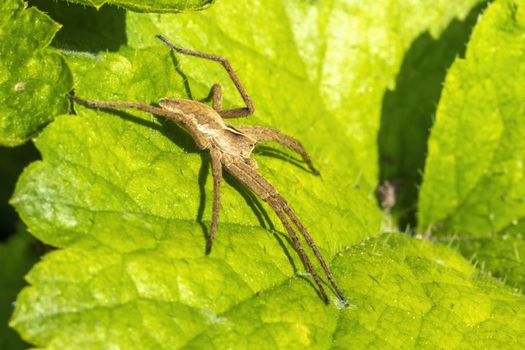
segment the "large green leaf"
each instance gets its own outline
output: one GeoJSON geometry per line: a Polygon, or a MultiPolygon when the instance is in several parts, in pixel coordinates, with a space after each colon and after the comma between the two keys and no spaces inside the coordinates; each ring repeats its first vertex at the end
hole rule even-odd
{"type": "Polygon", "coordinates": [[[77,348],[103,349],[108,347],[133,348],[239,348],[270,349],[375,348],[454,349],[477,348],[519,349],[525,345],[522,335],[525,324],[525,298],[477,275],[471,265],[452,250],[395,234],[381,236],[338,254],[332,264],[337,278],[348,293],[352,307],[344,309],[324,305],[303,277],[283,278],[293,272],[276,239],[261,229],[231,226],[212,257],[203,257],[200,226],[130,214],[126,218],[114,213],[100,213],[101,227],[92,227],[103,242],[90,242],[99,249],[90,249],[85,242],[47,255],[28,277],[33,286],[24,290],[19,298],[13,325],[35,344],[52,349],[77,348]],[[114,232],[126,233],[116,239],[114,232]]]}
{"type": "Polygon", "coordinates": [[[525,0],[503,0],[494,2],[485,13],[475,29],[464,59],[457,59],[448,74],[429,145],[429,154],[422,190],[419,215],[421,231],[436,231],[436,235],[442,235],[445,240],[456,239],[462,250],[469,257],[474,256],[485,269],[521,288],[525,286],[524,264],[525,246],[522,235],[525,215],[525,187],[523,166],[525,148],[525,69],[525,0]]]}
{"type": "Polygon", "coordinates": [[[428,29],[436,36],[454,16],[466,14],[472,3],[459,5],[446,1],[421,2],[418,6],[395,1],[357,5],[349,2],[268,1],[250,4],[223,0],[205,12],[179,15],[126,14],[126,35],[129,47],[120,47],[117,53],[68,53],[67,60],[74,75],[76,95],[89,99],[130,100],[152,103],[165,96],[204,99],[213,83],[222,82],[227,106],[240,105],[240,98],[218,64],[172,54],[152,37],[162,32],[177,44],[227,56],[255,101],[256,116],[232,122],[271,125],[302,140],[321,172],[321,177],[312,176],[287,150],[260,147],[256,155],[261,173],[285,196],[311,232],[353,306],[343,310],[331,293],[332,305],[324,306],[271,210],[228,177],[223,187],[221,220],[212,256],[204,256],[204,228],[209,224],[212,188],[207,155],[198,151],[191,139],[179,128],[156,117],[139,112],[94,111],[75,105],[77,116],[63,115],[50,124],[36,141],[44,160],[31,165],[20,179],[13,201],[32,233],[48,244],[62,248],[48,255],[29,273],[30,286],[20,294],[12,324],[32,344],[49,348],[164,348],[216,346],[246,348],[313,348],[366,346],[403,348],[488,346],[519,347],[524,338],[517,336],[525,323],[522,296],[479,276],[469,264],[450,249],[396,235],[385,235],[349,249],[355,243],[381,233],[381,216],[372,194],[377,178],[376,137],[383,93],[393,82],[403,56],[413,39],[428,29]]]}
{"type": "Polygon", "coordinates": [[[65,0],[65,1],[94,7],[98,9],[107,4],[115,5],[124,8],[135,11],[144,12],[180,12],[185,11],[200,10],[210,5],[215,0],[65,0]]]}
{"type": "Polygon", "coordinates": [[[56,115],[67,112],[67,103],[62,96],[72,87],[70,72],[60,54],[46,47],[60,26],[35,8],[25,9],[25,3],[21,0],[4,0],[0,6],[0,17],[3,21],[0,25],[0,145],[14,146],[24,142],[56,115]]]}
{"type": "MultiPolygon", "coordinates": [[[[275,86],[285,84],[280,74],[287,73],[309,83],[305,86],[291,86],[283,97],[260,96],[257,100],[257,119],[275,126],[283,125],[283,117],[290,113],[290,105],[303,105],[304,111],[300,118],[316,125],[321,121],[330,128],[330,133],[340,132],[347,134],[346,138],[330,137],[345,146],[346,152],[333,152],[333,157],[353,160],[345,172],[347,178],[354,180],[358,178],[375,185],[378,171],[377,140],[382,101],[386,87],[393,88],[404,54],[414,39],[426,31],[437,38],[454,17],[464,17],[479,0],[470,0],[459,3],[446,0],[410,2],[396,0],[355,2],[351,1],[325,1],[315,2],[273,0],[264,2],[264,6],[255,6],[253,2],[222,1],[203,13],[186,15],[147,16],[131,13],[127,17],[127,36],[129,45],[135,47],[150,46],[153,35],[162,34],[174,40],[179,45],[221,54],[231,58],[240,57],[245,59],[237,65],[244,75],[254,80],[245,82],[254,95],[263,89],[274,92],[275,86]],[[311,104],[312,88],[316,98],[312,110],[307,109],[311,104]],[[316,104],[322,104],[323,111],[314,110],[316,104]],[[260,105],[268,100],[269,107],[260,105]],[[301,91],[289,91],[298,87],[301,91]],[[341,130],[336,127],[339,121],[341,130]]],[[[197,96],[205,96],[210,82],[201,75],[200,80],[206,82],[197,96]]],[[[202,62],[181,58],[182,63],[203,66],[202,62]]],[[[231,87],[226,96],[236,96],[231,87]]]]}
{"type": "MultiPolygon", "coordinates": [[[[200,153],[188,135],[170,123],[166,123],[143,113],[123,114],[97,113],[76,105],[79,116],[64,116],[48,127],[36,143],[45,161],[33,164],[23,176],[13,200],[34,234],[49,245],[62,246],[69,244],[70,231],[85,232],[92,226],[92,214],[100,210],[124,213],[133,212],[194,223],[197,216],[209,222],[211,207],[204,196],[212,193],[211,176],[207,176],[208,157],[200,153]]],[[[349,243],[378,234],[380,226],[380,215],[370,194],[374,185],[358,178],[359,166],[353,165],[351,159],[341,160],[336,168],[325,165],[346,149],[331,135],[330,126],[314,120],[316,115],[325,114],[322,103],[308,105],[294,105],[295,111],[281,118],[281,130],[301,136],[306,145],[318,145],[310,148],[322,175],[318,178],[306,170],[302,164],[281,151],[276,154],[263,147],[258,157],[260,169],[291,202],[317,239],[319,244],[334,253],[349,243]],[[321,219],[307,213],[315,213],[320,203],[328,209],[321,219]],[[313,112],[311,118],[314,125],[294,122],[301,116],[306,120],[306,112],[313,112]],[[342,166],[357,175],[349,177],[337,171],[342,166]],[[351,202],[345,201],[346,197],[353,197],[351,202]]],[[[162,96],[184,95],[184,79],[176,72],[169,50],[162,47],[152,47],[120,54],[107,54],[96,56],[82,54],[69,56],[70,66],[77,76],[77,95],[94,99],[109,92],[111,100],[141,100],[150,103],[162,96]]],[[[259,226],[268,219],[265,210],[249,207],[253,200],[243,189],[226,184],[222,190],[222,203],[221,223],[259,226]]],[[[301,91],[299,79],[281,72],[280,76],[287,79],[287,85],[298,94],[307,90],[304,83],[301,91]]],[[[265,99],[253,94],[259,110],[271,111],[270,106],[264,107],[265,99]]],[[[199,72],[205,77],[213,73],[213,65],[204,65],[199,72]]],[[[309,94],[316,94],[313,85],[309,94]]]]}

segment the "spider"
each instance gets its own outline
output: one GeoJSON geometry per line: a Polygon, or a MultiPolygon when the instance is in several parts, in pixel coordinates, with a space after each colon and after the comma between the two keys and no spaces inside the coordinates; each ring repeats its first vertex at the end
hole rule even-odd
{"type": "Polygon", "coordinates": [[[257,162],[249,156],[257,143],[265,141],[275,141],[291,149],[301,155],[304,161],[315,175],[319,175],[306,151],[299,141],[271,127],[259,126],[233,126],[226,123],[224,119],[252,116],[255,109],[251,98],[247,93],[227,59],[219,56],[178,47],[172,44],[160,34],[156,36],[160,40],[178,53],[219,62],[223,65],[241,96],[246,106],[242,108],[222,109],[222,89],[220,84],[213,85],[210,92],[213,108],[205,104],[191,100],[163,98],[158,101],[158,107],[138,102],[90,101],[68,94],[70,100],[90,108],[128,108],[140,110],[164,117],[175,122],[191,135],[199,149],[210,151],[214,190],[212,219],[206,246],[206,255],[210,254],[218,225],[220,206],[220,188],[223,169],[262,199],[269,204],[282,223],[288,233],[295,248],[316,284],[323,301],[328,304],[329,300],[318,274],[303,247],[294,227],[300,232],[318,260],[329,282],[344,305],[349,304],[337,285],[329,268],[309,233],[287,202],[277,191],[257,170],[257,162]]]}

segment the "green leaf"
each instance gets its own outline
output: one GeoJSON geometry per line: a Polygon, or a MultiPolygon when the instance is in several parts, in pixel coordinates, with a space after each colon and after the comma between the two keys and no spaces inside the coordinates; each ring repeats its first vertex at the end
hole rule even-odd
{"type": "Polygon", "coordinates": [[[7,328],[8,321],[14,309],[14,303],[17,295],[24,285],[23,277],[37,260],[38,255],[34,249],[34,241],[28,233],[24,232],[19,232],[11,237],[5,244],[0,244],[0,349],[7,349],[11,350],[27,348],[27,344],[23,342],[13,329],[7,328]]]}
{"type": "MultiPolygon", "coordinates": [[[[187,134],[174,125],[144,113],[103,113],[76,106],[79,116],[61,116],[35,141],[44,159],[44,163],[34,163],[22,177],[12,202],[20,209],[20,214],[38,238],[51,245],[64,247],[66,235],[59,234],[57,230],[82,232],[92,225],[86,214],[100,211],[133,212],[171,219],[184,220],[194,223],[197,215],[209,223],[211,209],[204,196],[212,193],[211,176],[207,176],[209,165],[208,156],[201,153],[187,134]],[[49,214],[56,213],[60,216],[65,210],[68,214],[61,218],[49,214]]],[[[350,179],[325,165],[345,149],[332,136],[328,125],[317,122],[316,126],[293,122],[310,111],[314,112],[310,119],[325,112],[321,103],[308,105],[294,105],[295,113],[286,118],[281,117],[281,129],[291,134],[302,135],[301,140],[318,140],[304,143],[320,145],[312,149],[322,174],[322,178],[314,176],[305,169],[303,164],[278,147],[277,154],[264,146],[258,156],[260,169],[292,203],[303,203],[300,207],[292,205],[313,231],[324,231],[317,243],[338,252],[347,242],[355,242],[378,233],[380,226],[380,213],[369,193],[373,187],[356,176],[360,168],[349,159],[339,165],[355,171],[356,175],[350,179]],[[316,212],[319,203],[330,209],[321,220],[307,214],[316,212]],[[347,196],[354,198],[352,202],[344,201],[347,196]]],[[[184,80],[176,70],[169,50],[160,46],[129,51],[126,56],[110,53],[97,56],[82,54],[68,56],[72,71],[78,76],[76,93],[85,98],[98,98],[111,90],[111,100],[137,100],[138,96],[147,103],[155,102],[161,96],[184,96],[184,80]]],[[[246,191],[239,187],[232,178],[221,190],[223,206],[220,219],[223,223],[259,226],[267,221],[265,210],[255,209],[245,203],[253,201],[246,191]]],[[[299,80],[287,76],[289,86],[296,86],[295,91],[299,91],[299,80]]],[[[209,73],[203,67],[199,73],[206,77],[209,73]]],[[[265,110],[264,103],[259,103],[260,109],[265,110]]]]}
{"type": "Polygon", "coordinates": [[[421,194],[419,231],[435,230],[437,235],[445,235],[444,239],[456,239],[462,251],[469,257],[473,256],[490,272],[521,288],[525,286],[523,257],[525,253],[522,231],[525,214],[525,186],[523,168],[523,160],[525,156],[525,88],[522,82],[525,77],[525,1],[504,0],[494,2],[484,14],[475,29],[467,50],[466,58],[456,60],[448,74],[429,144],[429,156],[421,194]]]}
{"type": "Polygon", "coordinates": [[[88,6],[92,6],[98,9],[106,4],[115,5],[127,9],[140,12],[158,12],[162,13],[169,12],[178,12],[200,10],[209,6],[215,0],[66,0],[67,2],[76,3],[88,6]]]}
{"type": "MultiPolygon", "coordinates": [[[[158,300],[149,306],[152,317],[166,306],[177,315],[179,326],[167,324],[164,329],[170,333],[182,327],[180,332],[165,341],[175,346],[189,340],[193,329],[200,329],[210,317],[254,296],[257,291],[267,292],[281,285],[285,293],[290,293],[287,282],[304,269],[284,239],[269,228],[279,221],[230,178],[221,190],[222,209],[218,235],[211,258],[204,255],[205,242],[202,226],[196,222],[196,217],[204,217],[204,225],[209,226],[211,186],[208,158],[200,153],[187,135],[170,123],[163,123],[150,115],[95,112],[76,106],[79,116],[62,116],[55,120],[36,141],[44,160],[31,165],[21,178],[13,202],[35,235],[48,244],[59,247],[79,247],[73,253],[65,249],[62,263],[52,260],[41,269],[37,268],[29,279],[34,286],[53,276],[70,277],[99,285],[83,289],[88,293],[109,288],[116,292],[114,301],[106,300],[109,312],[112,303],[127,303],[128,297],[158,300]],[[128,255],[132,256],[132,272],[118,262],[128,255]],[[90,270],[95,271],[103,279],[91,282],[90,270]],[[84,269],[66,272],[73,266],[84,269]],[[165,253],[155,251],[157,244],[165,253]],[[283,250],[280,240],[288,247],[283,250]],[[286,255],[293,256],[293,264],[286,255]],[[132,291],[139,287],[139,295],[132,291]]],[[[317,127],[293,123],[298,117],[319,108],[310,118],[324,113],[321,104],[308,106],[294,105],[295,112],[282,119],[283,130],[287,126],[305,139],[320,139],[318,148],[310,147],[322,173],[322,178],[310,174],[297,162],[281,149],[279,158],[258,156],[260,169],[290,201],[328,258],[348,244],[379,233],[380,213],[369,195],[372,185],[360,180],[361,188],[352,186],[357,176],[350,179],[325,165],[340,146],[332,139],[328,125],[317,122],[317,127]],[[322,219],[314,215],[321,202],[326,211],[322,219]],[[352,196],[353,202],[344,201],[345,196],[352,196]]],[[[110,92],[112,100],[140,99],[149,103],[161,96],[184,96],[184,81],[174,68],[172,57],[166,48],[153,47],[136,51],[131,49],[127,54],[73,55],[68,58],[78,83],[76,91],[80,97],[92,98],[110,92]]],[[[85,301],[77,287],[72,289],[56,280],[33,295],[48,295],[51,308],[44,313],[51,323],[30,315],[39,303],[34,299],[19,302],[20,316],[15,316],[14,325],[27,339],[36,344],[84,342],[84,339],[66,339],[52,331],[67,325],[53,325],[52,309],[62,314],[60,303],[74,308],[85,301]],[[33,322],[50,325],[34,333],[33,322]]],[[[304,293],[315,307],[325,307],[314,290],[303,282],[304,293]]],[[[93,325],[93,319],[100,320],[100,315],[89,316],[80,310],[83,322],[75,322],[81,327],[93,325]]],[[[300,90],[299,79],[282,74],[288,85],[300,90]]],[[[114,340],[124,348],[139,341],[133,337],[126,339],[114,340]]],[[[141,347],[155,347],[155,340],[142,336],[141,347]]],[[[137,320],[131,316],[127,318],[133,325],[137,320]]],[[[352,170],[351,162],[342,164],[352,170]]],[[[209,74],[202,68],[199,74],[209,74]]]]}
{"type": "Polygon", "coordinates": [[[198,151],[190,137],[173,124],[148,114],[130,111],[94,111],[75,105],[76,114],[57,117],[35,141],[44,161],[34,163],[22,174],[12,201],[33,234],[46,243],[61,248],[47,255],[27,277],[31,285],[20,294],[12,324],[30,343],[46,348],[153,348],[202,347],[214,341],[216,347],[297,348],[325,348],[335,343],[342,348],[371,345],[385,347],[464,347],[468,344],[520,346],[519,329],[523,327],[523,297],[503,286],[477,276],[474,268],[450,249],[395,235],[371,239],[360,246],[347,247],[381,233],[381,216],[372,194],[376,184],[377,164],[376,138],[384,90],[392,85],[404,54],[413,39],[427,30],[437,36],[457,14],[467,14],[470,5],[439,1],[411,4],[396,1],[368,5],[339,2],[265,1],[257,4],[223,0],[205,12],[173,15],[126,14],[126,35],[129,46],[121,46],[116,53],[69,52],[66,59],[75,77],[75,94],[87,99],[141,101],[150,104],[165,96],[203,100],[214,82],[223,83],[226,107],[241,105],[241,100],[224,71],[216,63],[175,55],[153,37],[160,32],[181,46],[227,56],[256,103],[256,115],[231,123],[271,125],[301,140],[321,171],[321,177],[312,176],[295,156],[282,148],[259,147],[255,155],[261,172],[283,194],[311,232],[354,307],[343,310],[332,295],[332,306],[323,305],[272,211],[229,177],[221,189],[222,208],[218,234],[212,255],[204,256],[204,228],[209,226],[212,188],[208,155],[198,151]],[[341,27],[353,33],[348,37],[341,35],[341,27]],[[452,338],[442,336],[449,330],[455,332],[452,338]],[[485,336],[496,332],[495,341],[485,336]],[[472,312],[473,305],[480,305],[479,311],[472,312]]]}
{"type": "Polygon", "coordinates": [[[353,306],[346,310],[324,305],[302,277],[279,279],[275,275],[291,273],[290,262],[281,254],[281,248],[272,236],[259,229],[234,227],[212,257],[202,257],[201,232],[199,225],[187,225],[184,232],[180,230],[181,224],[129,214],[126,218],[110,213],[103,213],[112,226],[93,227],[106,242],[97,242],[97,251],[82,244],[48,254],[27,278],[33,286],[22,291],[12,324],[35,344],[52,348],[72,347],[97,349],[112,346],[124,348],[261,348],[368,348],[469,348],[474,344],[480,348],[518,349],[525,345],[523,337],[518,336],[525,326],[525,298],[505,288],[477,275],[471,265],[452,250],[397,234],[381,236],[338,254],[332,263],[336,277],[347,291],[353,306]],[[114,229],[126,234],[117,242],[114,237],[111,248],[107,243],[114,229]],[[144,230],[152,236],[144,246],[144,230]],[[180,234],[172,234],[177,224],[180,234]],[[240,253],[244,258],[244,263],[238,260],[240,253]]]}
{"type": "Polygon", "coordinates": [[[47,47],[60,26],[35,8],[25,9],[25,3],[21,0],[5,0],[0,7],[0,17],[6,19],[0,27],[0,145],[14,146],[23,143],[56,115],[66,112],[68,105],[63,96],[72,86],[71,75],[61,55],[47,47]]]}
{"type": "MultiPolygon", "coordinates": [[[[325,123],[335,130],[338,122],[342,124],[340,132],[347,135],[336,141],[346,142],[344,153],[336,153],[333,157],[351,159],[359,171],[346,170],[349,178],[357,177],[372,182],[375,188],[378,171],[377,136],[381,112],[381,102],[387,87],[392,88],[405,52],[416,37],[427,31],[434,37],[438,37],[454,17],[463,18],[479,0],[452,2],[447,0],[410,2],[388,0],[380,2],[358,3],[347,1],[326,1],[315,3],[274,0],[264,2],[264,6],[254,6],[253,2],[221,1],[209,10],[198,14],[156,16],[129,13],[126,19],[128,44],[133,47],[150,46],[153,36],[161,34],[175,41],[178,45],[220,54],[231,58],[244,57],[246,61],[236,65],[255,82],[245,81],[253,95],[262,87],[272,92],[276,84],[284,84],[279,75],[272,74],[276,70],[287,72],[309,82],[306,92],[288,90],[286,100],[266,96],[258,98],[257,108],[267,100],[271,105],[259,116],[272,125],[282,125],[284,116],[289,112],[289,103],[311,102],[310,84],[315,90],[316,104],[322,102],[325,114],[317,114],[317,110],[305,111],[301,118],[330,119],[325,123]],[[272,28],[265,28],[270,22],[272,28]]],[[[209,83],[204,74],[200,79],[206,82],[199,96],[206,96],[209,83]]],[[[201,62],[179,58],[184,63],[201,66],[201,62]]],[[[225,96],[236,96],[232,87],[225,96]]]]}

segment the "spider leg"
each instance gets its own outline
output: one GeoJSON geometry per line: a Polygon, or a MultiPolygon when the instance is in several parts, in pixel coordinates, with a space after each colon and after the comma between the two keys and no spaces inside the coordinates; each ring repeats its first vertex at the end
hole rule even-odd
{"type": "Polygon", "coordinates": [[[220,187],[222,176],[222,171],[221,156],[219,151],[212,147],[210,151],[212,163],[212,172],[213,176],[214,190],[213,209],[212,218],[206,250],[206,254],[210,255],[213,243],[216,233],[218,224],[220,208],[220,187]]]}
{"type": "MultiPolygon", "coordinates": [[[[282,222],[303,262],[314,280],[324,301],[328,303],[328,298],[318,274],[305,251],[298,237],[286,216],[286,208],[283,203],[287,204],[268,181],[253,168],[246,163],[235,161],[230,163],[224,162],[226,170],[254,192],[262,199],[269,204],[282,222]]],[[[346,301],[345,297],[338,293],[342,301],[346,301]]],[[[310,241],[306,240],[309,245],[313,242],[309,235],[310,241]]],[[[324,262],[318,250],[317,251],[320,259],[324,262]]],[[[328,268],[324,272],[329,271],[328,268]]],[[[332,276],[330,272],[330,278],[332,276]]]]}
{"type": "Polygon", "coordinates": [[[283,225],[289,234],[292,240],[294,247],[299,254],[306,267],[308,271],[312,276],[314,280],[325,303],[329,304],[329,300],[327,295],[325,291],[319,276],[317,272],[313,266],[308,256],[304,250],[297,235],[291,226],[279,203],[272,198],[267,201],[279,218],[283,224],[283,225]]]}
{"type": "Polygon", "coordinates": [[[200,58],[207,59],[221,63],[229,75],[240,94],[247,107],[217,111],[224,118],[232,118],[245,117],[253,114],[255,109],[251,98],[243,86],[228,60],[221,56],[200,52],[178,47],[174,45],[161,35],[157,35],[158,40],[159,39],[174,50],[180,53],[200,58]]]}
{"type": "Polygon", "coordinates": [[[280,202],[281,206],[284,211],[299,230],[306,241],[313,251],[323,270],[330,283],[336,292],[340,300],[347,306],[348,302],[343,294],[336,284],[332,274],[330,270],[322,256],[317,246],[310,235],[306,228],[298,218],[297,216],[290,207],[286,200],[280,195],[276,194],[275,196],[277,201],[280,202]]]}
{"type": "Polygon", "coordinates": [[[181,114],[172,112],[165,109],[138,102],[130,102],[108,101],[92,101],[83,99],[73,95],[67,94],[66,97],[71,100],[81,105],[91,108],[120,108],[135,109],[140,110],[151,113],[157,115],[165,117],[172,120],[181,125],[186,126],[186,121],[181,114]]]}
{"type": "Polygon", "coordinates": [[[235,126],[236,129],[244,133],[253,138],[258,142],[265,141],[275,141],[282,145],[291,149],[301,155],[303,159],[310,169],[315,175],[319,175],[319,173],[313,165],[312,161],[308,154],[300,142],[294,138],[283,133],[275,129],[270,127],[260,126],[253,126],[235,126]]]}

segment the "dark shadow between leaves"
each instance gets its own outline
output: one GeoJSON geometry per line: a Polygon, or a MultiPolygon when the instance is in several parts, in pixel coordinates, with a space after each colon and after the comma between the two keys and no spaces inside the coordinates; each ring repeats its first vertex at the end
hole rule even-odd
{"type": "Polygon", "coordinates": [[[427,153],[427,143],[438,103],[440,98],[446,73],[456,57],[464,55],[467,43],[478,16],[486,6],[485,2],[472,9],[464,21],[453,20],[437,40],[432,38],[428,32],[422,34],[412,44],[406,54],[396,81],[396,90],[384,93],[380,129],[378,136],[380,182],[379,186],[393,185],[393,199],[388,203],[395,203],[394,208],[384,208],[390,210],[398,222],[399,229],[404,232],[417,226],[416,217],[418,196],[427,153]]]}
{"type": "Polygon", "coordinates": [[[31,267],[50,249],[32,237],[20,225],[17,233],[12,235],[9,242],[2,248],[2,253],[5,254],[4,260],[7,264],[0,273],[0,278],[2,282],[0,286],[0,293],[2,297],[0,300],[0,348],[8,350],[25,349],[31,348],[30,344],[26,343],[16,331],[8,326],[9,320],[12,316],[14,310],[13,304],[21,290],[29,284],[23,279],[31,267]]]}
{"type": "Polygon", "coordinates": [[[20,221],[19,217],[13,207],[8,203],[14,191],[17,180],[25,167],[36,160],[41,159],[39,152],[30,141],[24,145],[12,148],[0,147],[0,177],[0,243],[4,242],[13,234],[17,231],[17,225],[20,221]]]}
{"type": "Polygon", "coordinates": [[[127,44],[127,39],[125,25],[125,18],[126,10],[114,6],[104,5],[98,11],[93,7],[89,7],[64,1],[48,0],[30,0],[29,5],[37,8],[46,13],[54,20],[63,26],[56,35],[52,42],[52,46],[67,50],[96,52],[103,51],[117,52],[122,45],[127,44]]]}

